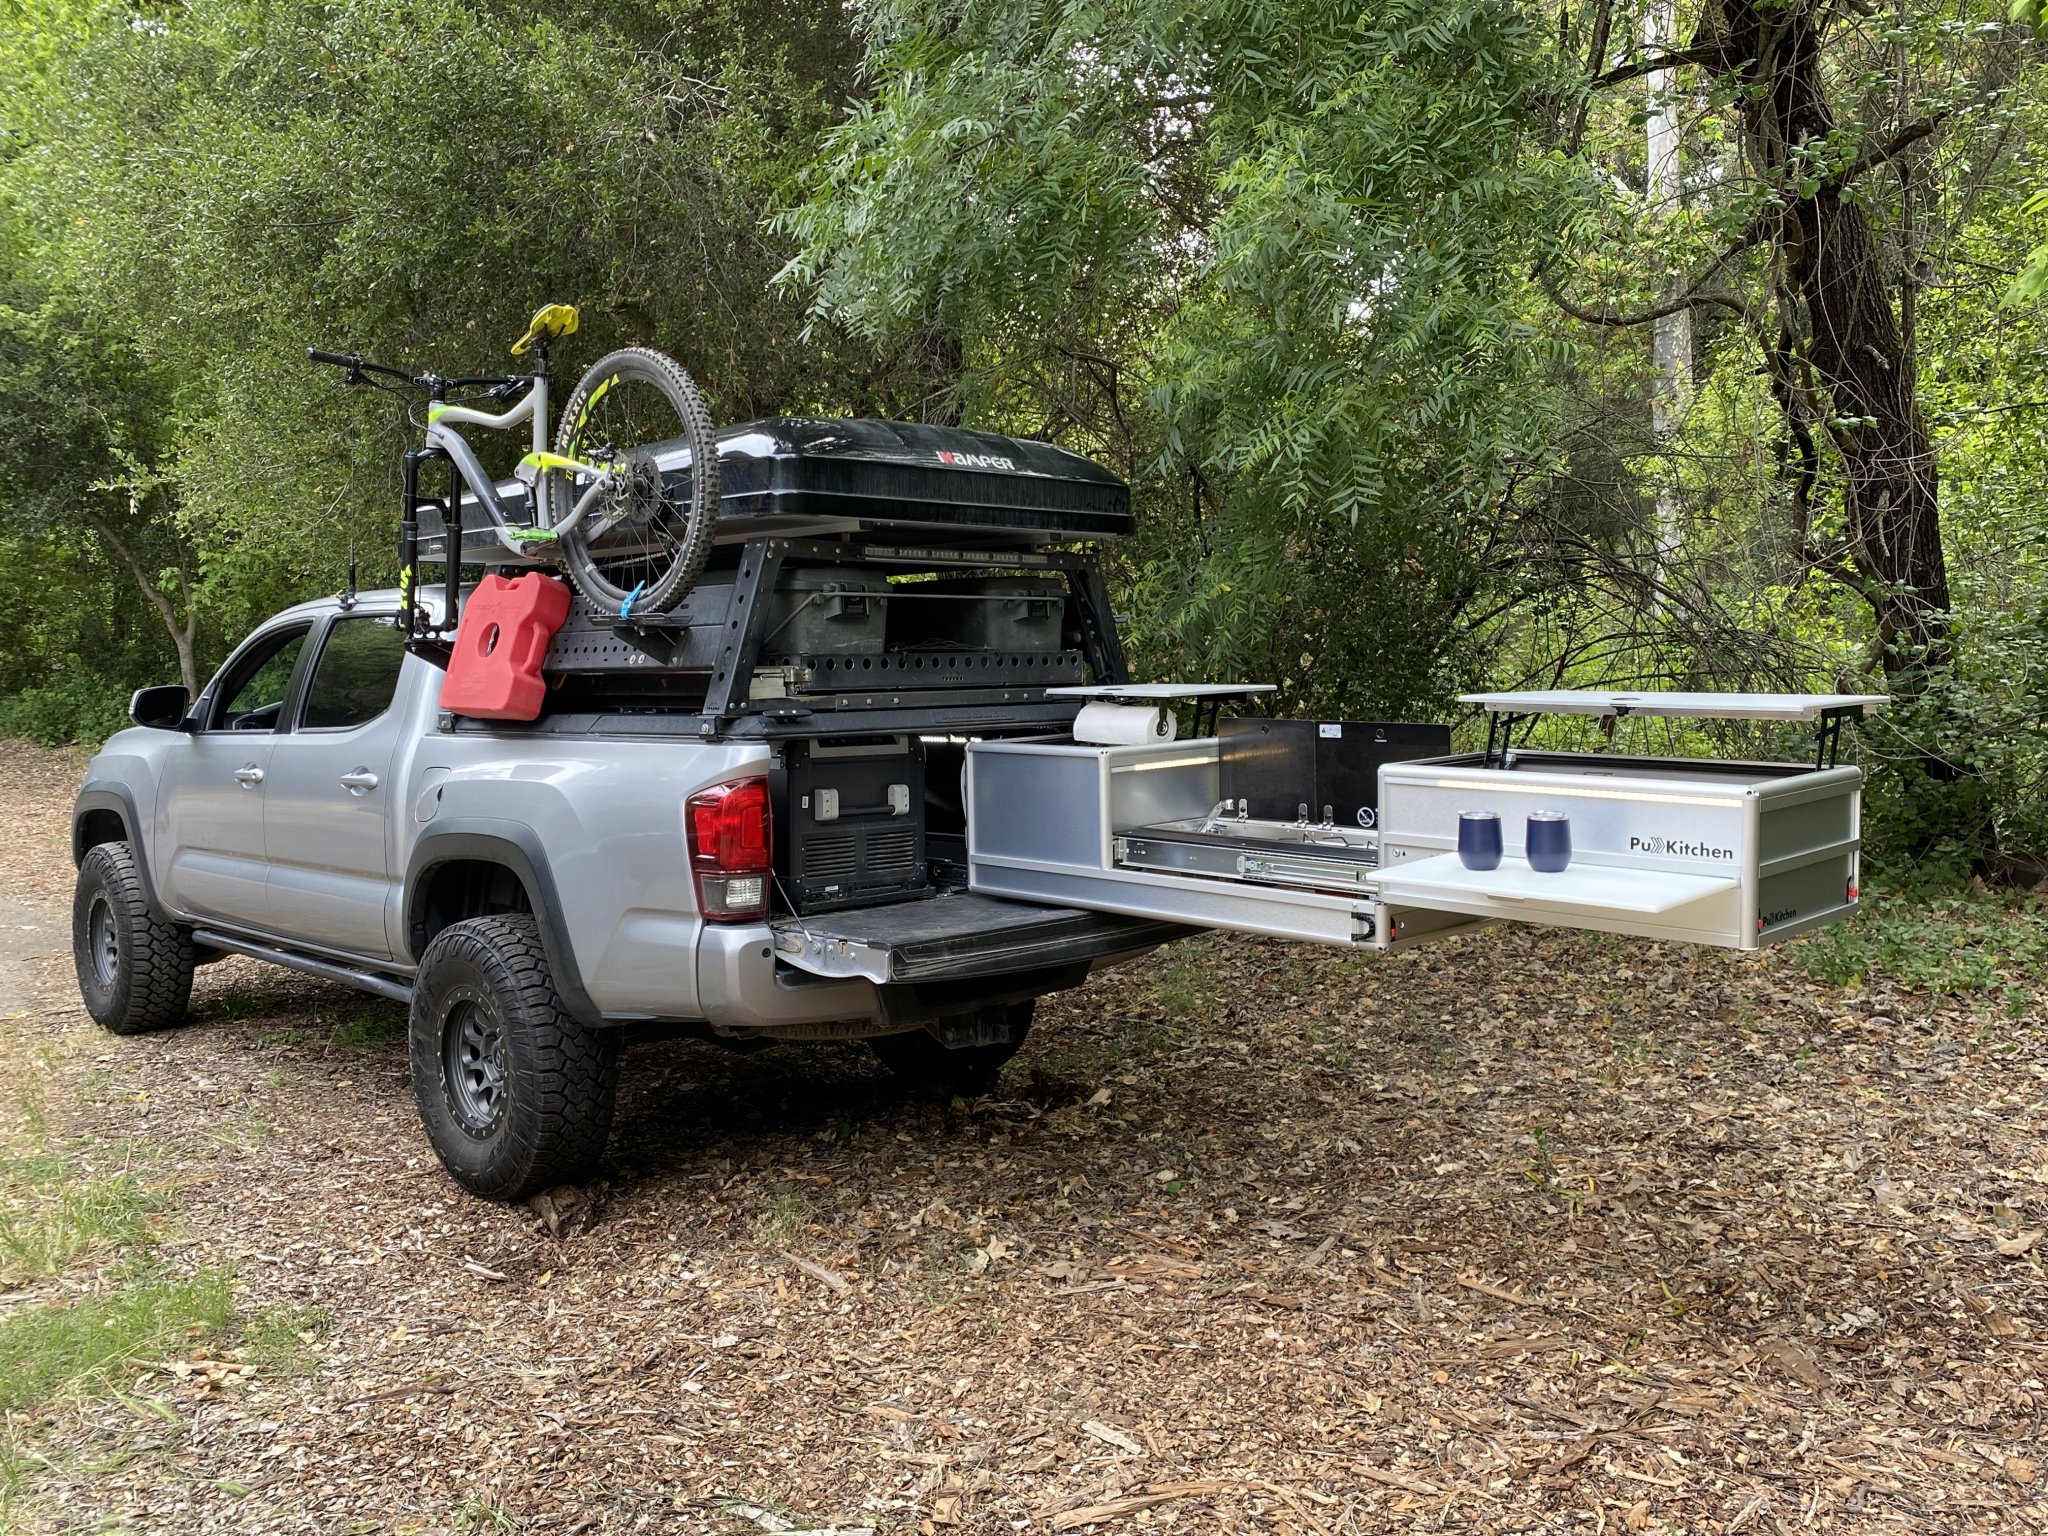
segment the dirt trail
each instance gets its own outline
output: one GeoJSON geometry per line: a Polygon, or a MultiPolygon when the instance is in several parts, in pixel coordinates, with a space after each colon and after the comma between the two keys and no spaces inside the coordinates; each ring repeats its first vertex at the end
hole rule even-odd
{"type": "MultiPolygon", "coordinates": [[[[1781,953],[1759,958],[1507,930],[1387,959],[1217,938],[1195,941],[1053,1004],[996,1098],[939,1104],[904,1096],[857,1051],[808,1047],[738,1055],[683,1041],[633,1050],[605,1180],[527,1209],[478,1204],[442,1177],[412,1117],[399,1009],[239,960],[202,971],[191,1028],[133,1042],[100,1035],[76,1012],[68,975],[66,814],[76,759],[0,746],[15,835],[0,851],[0,982],[27,1007],[5,1021],[0,1068],[35,1087],[45,1144],[81,1166],[138,1168],[178,1202],[160,1249],[180,1269],[230,1268],[239,1310],[306,1321],[301,1366],[214,1388],[140,1373],[119,1398],[49,1409],[13,1520],[18,1530],[393,1532],[1118,1531],[1252,1532],[2041,1530],[2045,1282],[2032,1233],[2048,1224],[2048,1064],[2038,1012],[2011,1020],[1993,998],[1821,987],[1781,953]]],[[[64,1278],[85,1290],[107,1282],[87,1261],[64,1278]]]]}
{"type": "Polygon", "coordinates": [[[37,995],[42,962],[69,955],[69,924],[47,903],[32,903],[0,898],[0,1016],[30,1007],[37,995]]]}

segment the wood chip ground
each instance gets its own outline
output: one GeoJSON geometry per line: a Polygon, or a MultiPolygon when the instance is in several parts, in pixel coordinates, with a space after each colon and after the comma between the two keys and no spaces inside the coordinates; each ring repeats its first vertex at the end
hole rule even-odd
{"type": "MultiPolygon", "coordinates": [[[[2038,1005],[2016,1020],[1990,1001],[1817,985],[1783,953],[1748,956],[1507,929],[1387,959],[1221,936],[1196,940],[1054,1000],[993,1098],[938,1103],[904,1094],[857,1048],[795,1047],[738,1055],[688,1041],[632,1049],[605,1177],[519,1209],[470,1200],[440,1173],[413,1116],[400,1009],[240,960],[202,970],[189,1030],[118,1041],[82,1018],[62,956],[21,959],[4,1035],[9,1071],[44,1073],[48,1137],[81,1165],[138,1168],[177,1193],[171,1262],[232,1267],[238,1307],[324,1317],[303,1374],[156,1377],[147,1392],[54,1407],[32,1431],[46,1466],[12,1514],[21,1532],[1010,1532],[1788,1532],[2041,1530],[2048,1291],[2034,1234],[2048,1224],[2048,1057],[2038,1005]]],[[[0,849],[8,908],[68,922],[67,812],[80,760],[9,746],[0,763],[14,834],[0,849]]]]}

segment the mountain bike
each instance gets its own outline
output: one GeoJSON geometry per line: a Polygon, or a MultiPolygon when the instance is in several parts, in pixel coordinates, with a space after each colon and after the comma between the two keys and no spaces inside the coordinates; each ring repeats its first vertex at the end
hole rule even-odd
{"type": "MultiPolygon", "coordinates": [[[[530,374],[447,378],[390,367],[353,355],[308,348],[308,361],[344,368],[350,384],[387,388],[378,378],[426,391],[425,443],[406,455],[406,496],[401,527],[401,589],[411,619],[421,510],[437,501],[419,494],[420,467],[436,460],[450,465],[450,494],[440,500],[451,596],[457,592],[460,563],[494,563],[463,549],[464,514],[479,509],[498,542],[491,552],[505,562],[559,567],[584,597],[624,618],[665,611],[686,595],[709,555],[719,508],[718,456],[708,408],[690,375],[665,354],[638,346],[613,352],[588,369],[569,398],[550,443],[549,344],[576,332],[578,312],[572,305],[549,304],[538,311],[511,351],[534,359],[530,374]],[[532,447],[520,460],[513,477],[528,488],[523,505],[511,509],[458,427],[510,431],[530,423],[532,447]],[[497,414],[449,399],[451,394],[477,393],[507,407],[497,414]]],[[[451,601],[440,629],[453,629],[456,604],[451,601]]]]}

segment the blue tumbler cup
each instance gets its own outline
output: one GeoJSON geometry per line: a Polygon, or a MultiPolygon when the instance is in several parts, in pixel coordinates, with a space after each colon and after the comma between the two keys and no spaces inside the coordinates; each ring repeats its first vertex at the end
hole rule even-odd
{"type": "Polygon", "coordinates": [[[1568,866],[1571,858],[1570,820],[1566,813],[1551,811],[1537,811],[1527,818],[1525,852],[1532,870],[1545,873],[1563,872],[1568,866]]]}
{"type": "Polygon", "coordinates": [[[1502,861],[1503,845],[1501,822],[1497,813],[1489,811],[1468,811],[1460,813],[1458,832],[1458,851],[1461,862],[1466,868],[1476,871],[1489,871],[1497,868],[1502,861]]]}

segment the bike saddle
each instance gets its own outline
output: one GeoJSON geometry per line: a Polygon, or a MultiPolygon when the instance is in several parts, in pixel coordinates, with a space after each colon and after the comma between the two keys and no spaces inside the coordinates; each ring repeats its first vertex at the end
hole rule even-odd
{"type": "Polygon", "coordinates": [[[547,304],[536,311],[525,333],[510,347],[513,355],[523,355],[538,343],[550,341],[574,334],[578,323],[578,308],[570,304],[547,304]]]}

